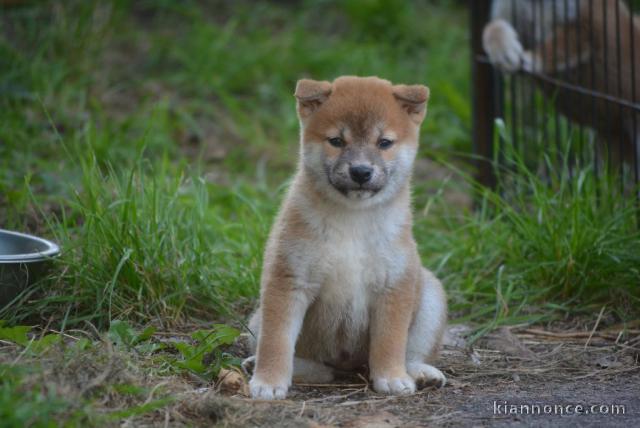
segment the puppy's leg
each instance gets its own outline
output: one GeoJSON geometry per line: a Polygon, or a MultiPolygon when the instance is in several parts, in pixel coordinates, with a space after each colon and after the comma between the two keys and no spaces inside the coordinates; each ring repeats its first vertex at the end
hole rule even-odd
{"type": "MultiPolygon", "coordinates": [[[[293,372],[292,379],[297,382],[320,383],[329,382],[334,379],[334,373],[331,368],[319,362],[303,358],[294,357],[293,364],[293,372]]],[[[260,310],[258,310],[252,316],[248,324],[249,330],[248,344],[252,355],[243,361],[242,366],[246,374],[249,375],[253,373],[256,359],[255,355],[257,343],[257,338],[260,331],[260,318],[261,320],[260,310]]]]}
{"type": "Polygon", "coordinates": [[[284,290],[274,287],[269,287],[263,293],[259,315],[259,323],[255,371],[250,382],[250,390],[252,398],[265,399],[284,399],[291,383],[293,371],[293,358],[296,340],[301,328],[305,313],[309,303],[309,298],[304,292],[291,289],[284,290]]]}
{"type": "Polygon", "coordinates": [[[411,275],[407,282],[385,292],[377,298],[370,327],[370,345],[369,366],[374,388],[377,392],[403,395],[415,392],[415,382],[407,373],[405,363],[407,340],[408,332],[414,305],[413,299],[415,295],[416,275],[411,275]]]}
{"type": "Polygon", "coordinates": [[[421,388],[427,385],[444,386],[446,379],[442,372],[426,362],[435,357],[439,348],[446,324],[446,317],[447,309],[446,296],[440,282],[430,271],[423,269],[423,284],[420,302],[409,332],[409,337],[407,347],[407,370],[409,374],[415,381],[418,387],[421,388]]]}
{"type": "Polygon", "coordinates": [[[491,63],[498,68],[511,72],[518,70],[526,56],[522,45],[519,40],[517,32],[510,23],[502,19],[495,19],[486,25],[483,31],[483,47],[488,56],[491,63]]]}
{"type": "Polygon", "coordinates": [[[329,367],[317,361],[295,357],[293,365],[293,380],[297,382],[318,383],[322,383],[331,382],[334,378],[333,370],[329,367]]]}

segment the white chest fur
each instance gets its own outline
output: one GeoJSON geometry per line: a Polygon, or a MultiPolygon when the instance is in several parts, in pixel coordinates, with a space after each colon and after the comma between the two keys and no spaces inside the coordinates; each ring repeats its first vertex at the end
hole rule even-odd
{"type": "Polygon", "coordinates": [[[366,344],[371,305],[377,293],[387,287],[393,287],[405,270],[408,256],[398,244],[404,224],[408,221],[408,207],[393,207],[343,212],[310,210],[306,220],[311,226],[313,238],[299,243],[292,252],[291,256],[299,287],[307,290],[312,300],[302,333],[306,331],[321,343],[330,345],[313,351],[329,362],[338,363],[348,355],[350,359],[358,354],[366,344]]]}
{"type": "Polygon", "coordinates": [[[408,215],[393,207],[357,211],[336,212],[324,211],[313,212],[307,218],[312,230],[313,238],[299,247],[301,261],[299,278],[307,282],[306,286],[317,290],[320,295],[329,298],[352,294],[362,295],[364,290],[375,292],[392,284],[404,270],[406,256],[398,247],[399,236],[408,215]]]}

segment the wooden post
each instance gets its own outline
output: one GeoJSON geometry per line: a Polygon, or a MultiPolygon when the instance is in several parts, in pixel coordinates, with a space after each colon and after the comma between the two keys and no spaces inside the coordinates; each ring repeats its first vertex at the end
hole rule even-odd
{"type": "Polygon", "coordinates": [[[472,0],[470,17],[471,21],[471,58],[472,80],[472,136],[475,155],[479,157],[476,162],[476,179],[480,184],[492,188],[496,187],[496,176],[492,165],[493,153],[493,133],[495,113],[494,108],[494,83],[492,67],[488,63],[478,61],[478,58],[485,55],[482,45],[482,35],[483,29],[489,19],[490,13],[490,0],[472,0]]]}

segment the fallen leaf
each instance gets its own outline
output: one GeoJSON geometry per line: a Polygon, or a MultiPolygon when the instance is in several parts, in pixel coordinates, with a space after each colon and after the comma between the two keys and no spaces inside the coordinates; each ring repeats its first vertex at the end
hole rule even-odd
{"type": "Polygon", "coordinates": [[[248,396],[248,385],[245,376],[235,369],[228,369],[222,368],[218,374],[217,385],[220,391],[229,394],[240,394],[248,396]]]}

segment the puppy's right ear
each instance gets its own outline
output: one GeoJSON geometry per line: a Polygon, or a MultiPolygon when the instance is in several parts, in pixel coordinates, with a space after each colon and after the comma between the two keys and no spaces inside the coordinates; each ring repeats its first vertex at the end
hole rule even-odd
{"type": "Polygon", "coordinates": [[[331,93],[332,87],[331,83],[327,81],[316,81],[308,79],[302,79],[297,82],[294,96],[297,98],[297,109],[300,119],[305,119],[318,109],[328,98],[331,93]]]}

